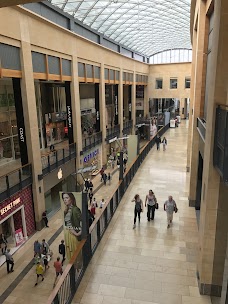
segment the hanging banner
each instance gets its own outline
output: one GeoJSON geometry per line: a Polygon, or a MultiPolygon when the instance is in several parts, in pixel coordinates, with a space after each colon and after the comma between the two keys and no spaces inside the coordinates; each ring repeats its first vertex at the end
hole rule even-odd
{"type": "Polygon", "coordinates": [[[82,203],[82,192],[60,192],[60,196],[62,215],[64,225],[64,234],[66,250],[66,254],[68,261],[72,258],[81,240],[86,237],[87,231],[86,226],[87,228],[87,202],[82,203]]]}
{"type": "Polygon", "coordinates": [[[21,245],[24,241],[22,229],[21,228],[15,231],[15,236],[16,246],[17,246],[21,245]]]}

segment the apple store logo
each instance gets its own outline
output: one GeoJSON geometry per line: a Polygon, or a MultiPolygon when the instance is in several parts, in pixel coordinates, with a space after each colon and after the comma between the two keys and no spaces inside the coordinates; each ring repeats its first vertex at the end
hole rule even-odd
{"type": "Polygon", "coordinates": [[[60,168],[58,172],[57,176],[59,180],[62,179],[63,175],[62,169],[60,168]]]}

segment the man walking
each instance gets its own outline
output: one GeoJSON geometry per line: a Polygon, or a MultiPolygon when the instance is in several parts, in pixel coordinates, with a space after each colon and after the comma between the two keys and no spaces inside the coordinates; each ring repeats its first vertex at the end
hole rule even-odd
{"type": "Polygon", "coordinates": [[[35,285],[36,286],[38,285],[38,281],[40,276],[42,277],[42,282],[44,279],[44,275],[43,277],[44,269],[40,262],[39,261],[37,262],[36,271],[37,279],[35,285]]]}
{"type": "Polygon", "coordinates": [[[14,271],[13,269],[14,265],[14,261],[12,255],[10,253],[10,249],[7,249],[5,253],[6,258],[7,270],[8,275],[9,273],[14,271]],[[11,268],[10,266],[11,264],[11,268]]]}
{"type": "Polygon", "coordinates": [[[178,211],[177,210],[176,202],[174,201],[172,196],[169,196],[167,201],[164,204],[164,211],[166,211],[167,215],[167,228],[170,228],[171,223],[172,225],[173,217],[173,213],[178,211]]]}
{"type": "Polygon", "coordinates": [[[60,261],[60,257],[57,257],[57,259],[54,263],[54,267],[56,271],[56,275],[55,280],[53,286],[54,288],[56,284],[56,282],[57,280],[59,275],[62,275],[63,271],[62,270],[62,263],[60,261]]]}
{"type": "Polygon", "coordinates": [[[157,150],[160,150],[160,147],[161,139],[159,135],[158,134],[155,140],[155,142],[157,146],[157,150]]]}
{"type": "Polygon", "coordinates": [[[65,247],[64,240],[61,240],[61,244],[59,246],[59,254],[63,255],[62,256],[62,266],[65,260],[65,247]]]}
{"type": "Polygon", "coordinates": [[[46,227],[50,227],[48,225],[47,210],[45,210],[42,214],[42,216],[44,223],[46,227]]]}

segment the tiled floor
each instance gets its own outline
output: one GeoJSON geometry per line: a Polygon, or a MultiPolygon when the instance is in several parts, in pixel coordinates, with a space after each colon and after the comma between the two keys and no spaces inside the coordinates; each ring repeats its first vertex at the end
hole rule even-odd
{"type": "Polygon", "coordinates": [[[74,299],[73,303],[88,304],[211,304],[210,298],[199,294],[196,277],[196,251],[198,239],[198,234],[195,209],[188,207],[188,193],[189,175],[186,171],[187,131],[187,126],[184,121],[178,129],[170,129],[166,135],[168,142],[167,151],[157,151],[153,149],[142,165],[128,189],[105,234],[87,270],[74,299]],[[132,230],[134,205],[131,201],[135,194],[139,193],[144,200],[149,189],[153,189],[160,204],[160,208],[156,213],[155,221],[147,222],[145,209],[142,215],[141,224],[132,230]],[[169,195],[173,195],[178,205],[179,211],[174,216],[173,227],[167,231],[166,216],[162,205],[169,195]]]}

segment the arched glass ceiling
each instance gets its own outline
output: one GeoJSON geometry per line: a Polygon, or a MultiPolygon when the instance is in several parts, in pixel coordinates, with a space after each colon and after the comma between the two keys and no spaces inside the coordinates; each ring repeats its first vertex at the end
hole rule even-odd
{"type": "Polygon", "coordinates": [[[104,0],[48,0],[54,5],[58,7],[78,20],[117,42],[137,52],[150,56],[158,52],[169,49],[186,48],[191,49],[190,34],[190,4],[191,0],[104,0]]]}

